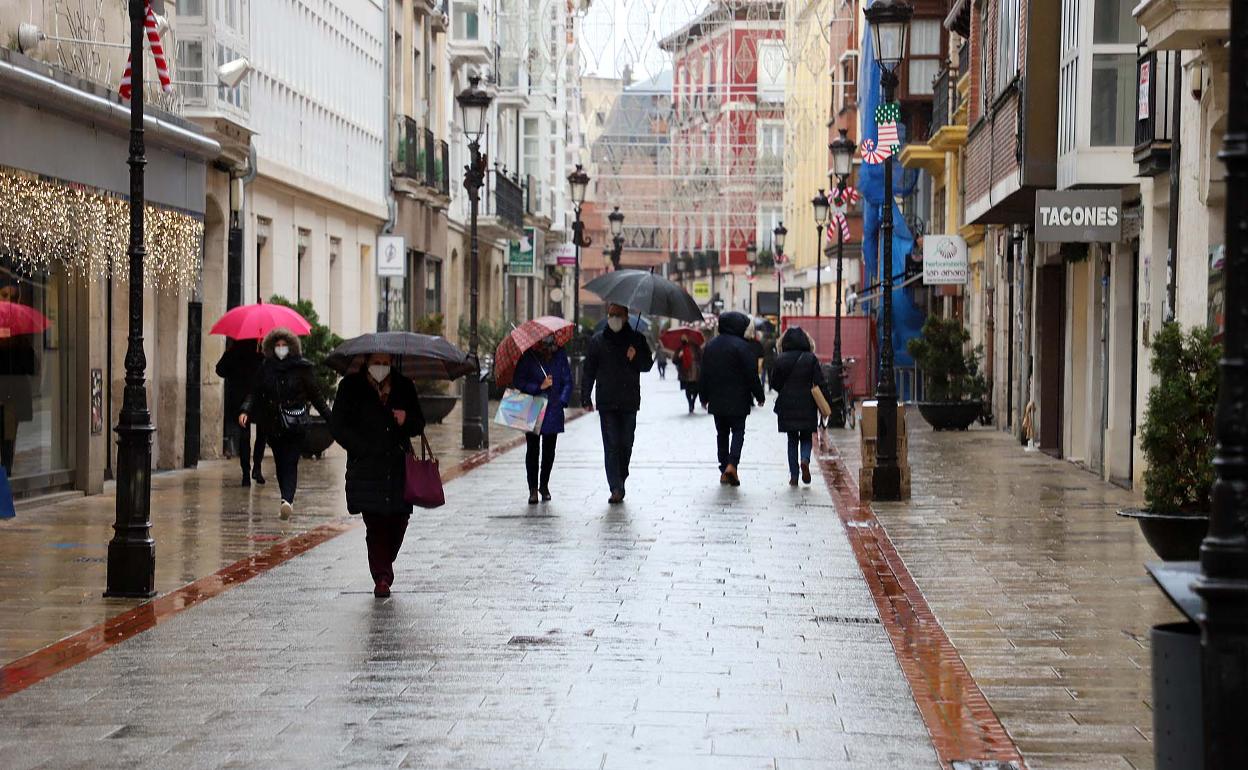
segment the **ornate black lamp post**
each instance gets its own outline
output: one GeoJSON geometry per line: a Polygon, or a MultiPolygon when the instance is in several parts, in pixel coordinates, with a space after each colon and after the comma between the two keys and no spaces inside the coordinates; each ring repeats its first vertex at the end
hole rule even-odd
{"type": "Polygon", "coordinates": [[[1248,4],[1234,1],[1231,5],[1227,127],[1221,157],[1227,167],[1225,241],[1226,250],[1225,275],[1226,296],[1240,298],[1227,306],[1216,429],[1218,447],[1214,462],[1216,474],[1209,530],[1201,548],[1201,575],[1194,588],[1201,598],[1203,714],[1205,733],[1205,767],[1214,770],[1248,767],[1248,730],[1244,730],[1248,699],[1248,415],[1248,304],[1242,300],[1248,295],[1248,97],[1241,85],[1248,80],[1248,4]]]}
{"type": "Polygon", "coordinates": [[[611,261],[614,269],[619,271],[624,241],[622,234],[625,216],[620,211],[618,206],[614,206],[612,211],[608,216],[613,245],[611,251],[611,261]]]}
{"type": "MultiPolygon", "coordinates": [[[[479,253],[478,220],[480,191],[484,184],[488,158],[481,151],[479,142],[486,129],[486,121],[492,95],[479,87],[480,78],[475,76],[469,79],[469,86],[456,96],[461,109],[464,132],[469,141],[470,163],[465,169],[464,186],[469,195],[470,211],[470,311],[469,354],[475,358],[478,354],[479,280],[479,253]]],[[[476,382],[465,381],[464,388],[462,442],[464,449],[481,449],[489,445],[485,422],[488,402],[488,384],[480,376],[476,382]]]]}
{"type": "MultiPolygon", "coordinates": [[[[891,153],[884,162],[883,211],[880,233],[882,256],[883,337],[875,397],[877,404],[877,464],[873,471],[872,485],[874,500],[901,500],[901,475],[897,454],[897,391],[894,366],[892,303],[893,285],[893,256],[892,251],[893,217],[893,171],[894,157],[891,153]]],[[[881,70],[881,86],[885,103],[893,103],[898,82],[896,71],[905,57],[909,26],[914,9],[904,0],[875,0],[864,12],[874,37],[874,53],[881,70]]]]}
{"type": "Polygon", "coordinates": [[[777,278],[778,309],[777,316],[777,334],[782,330],[783,308],[782,266],[785,242],[787,234],[787,230],[781,221],[773,230],[775,270],[777,278]]]}
{"type": "MultiPolygon", "coordinates": [[[[839,222],[834,221],[829,225],[837,230],[836,283],[836,298],[833,351],[831,365],[831,389],[842,396],[842,371],[843,367],[841,330],[842,326],[843,248],[842,230],[839,222]]],[[[828,145],[833,163],[829,177],[835,188],[834,198],[843,200],[848,181],[853,169],[853,156],[858,146],[847,135],[847,130],[842,128],[839,132],[839,137],[828,145]]],[[[831,419],[833,427],[844,428],[844,412],[835,409],[831,419]]],[[[844,216],[845,212],[841,210],[840,215],[844,216]]]]}
{"type": "Polygon", "coordinates": [[[830,202],[821,187],[817,194],[811,201],[817,229],[816,249],[817,253],[816,287],[815,306],[817,319],[821,314],[821,281],[822,257],[823,229],[828,220],[830,202]]]}
{"type": "Polygon", "coordinates": [[[581,249],[590,247],[592,240],[584,234],[584,224],[581,217],[583,204],[585,199],[589,182],[589,176],[583,169],[582,164],[577,164],[573,172],[567,177],[570,191],[570,198],[574,208],[573,237],[575,253],[573,307],[574,345],[573,355],[574,385],[569,406],[580,407],[580,377],[582,353],[581,347],[580,310],[579,296],[580,292],[581,249]]]}
{"type": "Polygon", "coordinates": [[[118,435],[117,482],[115,533],[108,546],[105,597],[146,597],[154,596],[155,542],[150,533],[151,463],[151,444],[154,431],[147,404],[145,381],[146,360],[143,347],[144,285],[144,214],[145,206],[144,169],[146,164],[144,130],[144,55],[146,3],[142,0],[129,0],[130,46],[132,69],[131,123],[128,164],[130,168],[129,285],[128,338],[125,366],[126,371],[122,405],[116,430],[118,435]]]}

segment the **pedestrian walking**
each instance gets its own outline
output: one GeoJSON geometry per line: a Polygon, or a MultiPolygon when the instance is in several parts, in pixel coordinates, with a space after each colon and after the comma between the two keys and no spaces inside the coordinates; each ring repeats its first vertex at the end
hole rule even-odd
{"type": "Polygon", "coordinates": [[[761,339],[763,333],[755,328],[751,323],[746,333],[746,340],[750,347],[751,351],[755,357],[755,368],[765,392],[766,390],[766,384],[763,378],[765,351],[763,343],[761,339]]]}
{"type": "Polygon", "coordinates": [[[550,501],[549,481],[554,462],[558,435],[565,430],[564,410],[569,403],[572,391],[572,375],[567,353],[557,345],[555,335],[547,335],[533,348],[524,353],[517,364],[512,383],[515,388],[530,395],[547,397],[546,410],[541,424],[536,432],[527,432],[526,470],[529,492],[529,504],[537,504],[539,495],[543,501],[550,501]]]}
{"type": "Polygon", "coordinates": [[[405,501],[406,454],[413,451],[411,439],[424,433],[425,422],[414,383],[392,365],[392,357],[385,353],[371,353],[361,370],[346,375],[340,382],[330,421],[333,436],[347,451],[345,486],[348,513],[362,516],[366,527],[366,542],[370,572],[375,583],[374,595],[379,598],[387,597],[394,582],[393,565],[401,548],[413,506],[405,501]]]}
{"type": "Polygon", "coordinates": [[[679,347],[676,352],[675,356],[678,378],[687,400],[689,413],[693,413],[697,398],[702,366],[702,351],[700,347],[692,342],[688,335],[682,335],[679,347]]]}
{"type": "Polygon", "coordinates": [[[331,411],[317,389],[313,364],[302,357],[300,341],[293,333],[283,327],[269,331],[263,342],[264,359],[251,394],[244,400],[238,420],[242,428],[254,422],[264,431],[267,441],[273,452],[281,497],[279,515],[283,521],[290,518],[297,489],[298,465],[312,405],[328,422],[331,411]]]}
{"type": "Polygon", "coordinates": [[[261,465],[266,446],[265,435],[261,425],[256,424],[254,454],[251,443],[251,426],[238,423],[244,400],[254,389],[264,357],[259,340],[247,339],[233,339],[217,363],[215,369],[216,374],[224,380],[224,407],[228,418],[234,427],[236,450],[242,470],[242,486],[248,487],[253,480],[262,486],[265,482],[261,465]]]}
{"type": "Polygon", "coordinates": [[[803,483],[811,484],[810,463],[814,433],[819,425],[819,413],[812,391],[814,387],[824,388],[824,378],[817,358],[812,351],[812,345],[806,333],[798,326],[788,328],[781,341],[781,353],[777,358],[773,369],[771,386],[778,394],[774,408],[777,418],[779,431],[788,435],[788,458],[791,486],[798,486],[799,470],[803,483]]]}
{"type": "Polygon", "coordinates": [[[608,503],[617,504],[623,502],[634,440],[637,413],[640,407],[640,373],[648,371],[653,367],[653,357],[646,337],[627,325],[628,311],[624,306],[613,304],[609,306],[607,328],[595,334],[590,340],[583,370],[581,400],[589,410],[595,408],[590,396],[597,382],[597,404],[603,441],[605,471],[611,494],[608,503]]]}
{"type": "Polygon", "coordinates": [[[751,321],[743,313],[728,311],[719,316],[719,334],[709,342],[703,355],[700,398],[714,417],[716,427],[718,456],[721,483],[739,487],[739,467],[743,445],[746,419],[751,411],[752,401],[756,401],[761,407],[765,402],[765,394],[757,373],[757,359],[754,351],[743,337],[751,321]]]}
{"type": "Polygon", "coordinates": [[[655,355],[655,359],[659,374],[661,380],[665,380],[666,371],[668,363],[668,357],[667,353],[663,348],[659,347],[656,351],[655,355]]]}
{"type": "Polygon", "coordinates": [[[764,355],[760,378],[764,388],[766,388],[774,366],[776,357],[776,340],[773,334],[769,333],[764,330],[763,342],[762,340],[764,355]]]}

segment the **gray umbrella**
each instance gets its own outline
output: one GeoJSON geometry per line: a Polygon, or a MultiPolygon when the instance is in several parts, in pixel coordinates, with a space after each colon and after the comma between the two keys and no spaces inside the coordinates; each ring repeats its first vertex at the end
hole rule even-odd
{"type": "Polygon", "coordinates": [[[361,335],[344,342],[334,349],[325,360],[326,365],[344,375],[359,371],[365,366],[369,355],[375,353],[386,353],[394,357],[395,364],[403,375],[412,380],[453,380],[478,370],[477,361],[453,345],[443,337],[400,331],[389,331],[361,335]]]}
{"type": "Polygon", "coordinates": [[[692,297],[680,286],[663,277],[648,271],[626,269],[607,273],[589,282],[585,288],[607,302],[625,306],[640,313],[669,317],[684,321],[695,322],[704,320],[702,311],[692,297]]]}

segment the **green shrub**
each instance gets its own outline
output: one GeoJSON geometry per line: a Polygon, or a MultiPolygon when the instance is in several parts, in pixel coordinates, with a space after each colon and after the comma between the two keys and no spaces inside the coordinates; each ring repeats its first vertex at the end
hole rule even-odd
{"type": "Polygon", "coordinates": [[[302,356],[314,364],[318,389],[325,400],[330,401],[334,400],[339,375],[323,363],[331,351],[343,342],[342,338],[335,334],[326,326],[320,324],[319,316],[310,300],[300,300],[294,303],[281,296],[275,295],[269,299],[271,303],[285,306],[293,309],[306,319],[312,327],[309,334],[301,338],[302,356]]]}
{"type": "Polygon", "coordinates": [[[433,313],[418,318],[414,323],[412,330],[417,333],[436,336],[445,336],[445,320],[443,314],[439,313],[433,313]]]}
{"type": "Polygon", "coordinates": [[[1185,334],[1177,322],[1168,322],[1153,338],[1150,368],[1158,381],[1150,390],[1141,433],[1141,447],[1148,465],[1144,475],[1145,497],[1148,510],[1158,513],[1208,513],[1212,508],[1211,494],[1215,476],[1213,462],[1216,440],[1214,428],[1219,382],[1218,362],[1221,352],[1209,328],[1196,328],[1185,334]]]}
{"type": "Polygon", "coordinates": [[[924,374],[926,401],[939,402],[970,400],[982,400],[987,391],[987,383],[979,370],[980,348],[968,351],[970,336],[959,320],[929,316],[925,322],[920,337],[911,339],[906,348],[924,374]]]}

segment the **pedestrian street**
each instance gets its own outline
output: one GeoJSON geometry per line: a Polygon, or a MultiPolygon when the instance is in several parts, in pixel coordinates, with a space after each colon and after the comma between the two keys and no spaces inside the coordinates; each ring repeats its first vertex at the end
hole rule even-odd
{"type": "MultiPolygon", "coordinates": [[[[790,488],[783,441],[768,405],[749,419],[739,489],[719,485],[712,420],[701,410],[690,416],[675,381],[647,374],[626,501],[608,507],[597,414],[572,419],[559,443],[549,503],[527,505],[523,450],[509,451],[446,484],[447,506],[414,513],[390,599],[374,599],[359,526],[0,702],[0,753],[7,768],[70,767],[791,768],[940,767],[936,753],[823,479],[790,488]]],[[[341,501],[341,488],[313,486],[300,499],[318,511],[341,501]]],[[[276,511],[257,505],[246,514],[259,522],[276,517],[276,511]]],[[[220,515],[204,495],[198,517],[220,515]]],[[[494,427],[495,445],[513,436],[494,427]]]]}

